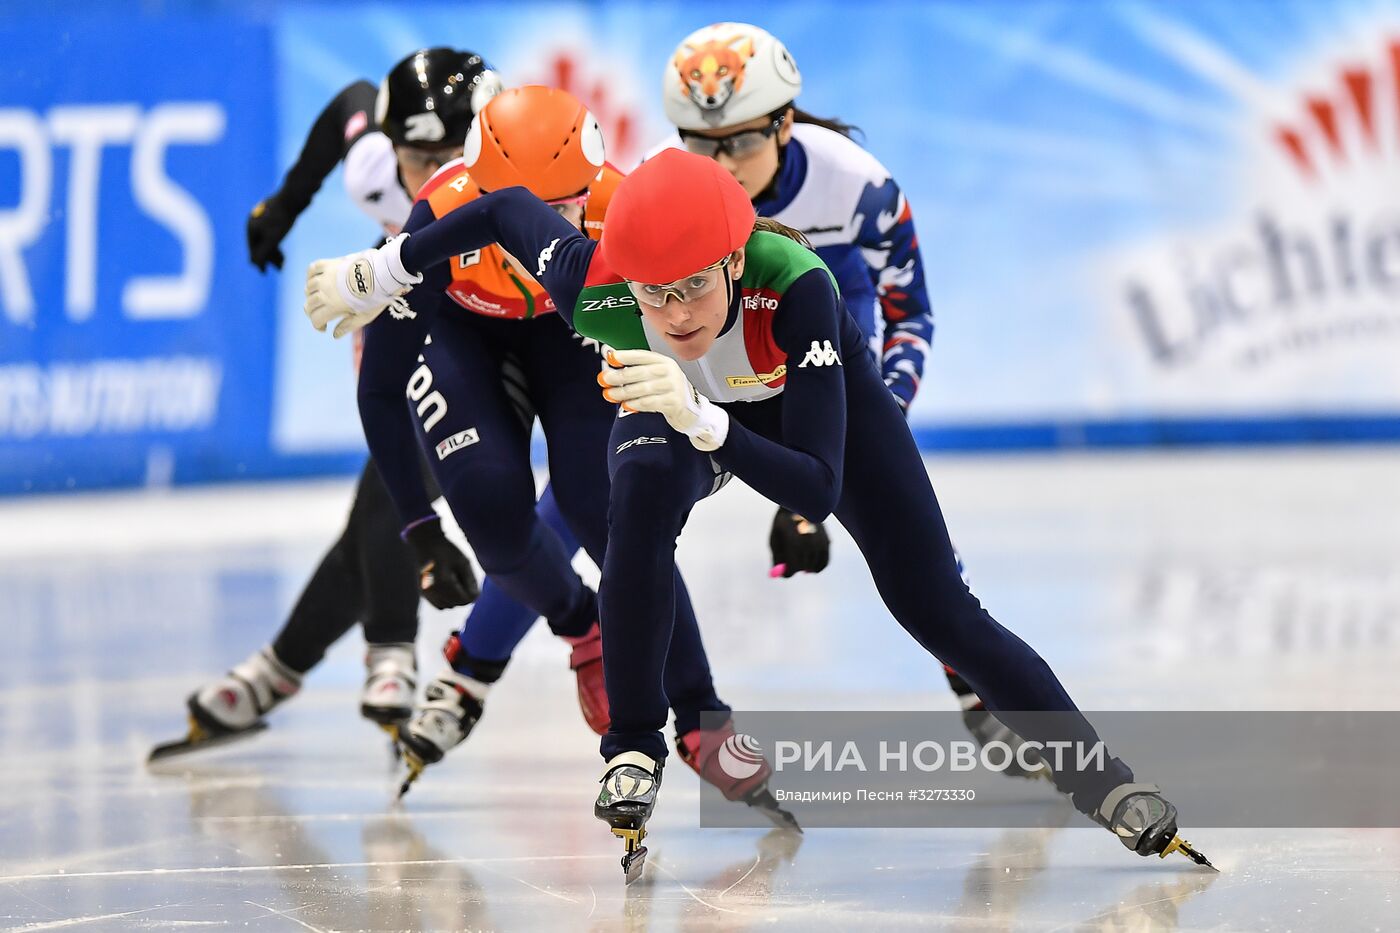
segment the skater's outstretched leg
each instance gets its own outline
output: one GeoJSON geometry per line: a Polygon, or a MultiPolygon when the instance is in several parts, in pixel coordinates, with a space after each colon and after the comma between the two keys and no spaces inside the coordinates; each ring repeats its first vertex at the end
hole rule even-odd
{"type": "MultiPolygon", "coordinates": [[[[982,748],[994,741],[1004,743],[1016,754],[1026,742],[987,711],[985,704],[968,683],[950,667],[944,665],[945,675],[963,713],[964,725],[982,748]]],[[[1035,779],[1041,778],[1050,779],[1050,770],[1040,759],[1034,749],[1027,749],[1022,755],[1032,767],[1025,767],[1014,757],[1004,771],[1008,776],[1035,779]]],[[[954,547],[953,552],[958,572],[964,584],[971,590],[971,579],[961,554],[954,547]]]]}
{"type": "MultiPolygon", "coordinates": [[[[1031,647],[992,618],[963,581],[939,506],[911,436],[900,428],[902,419],[872,368],[853,358],[849,363],[848,386],[848,402],[864,415],[847,423],[844,491],[835,512],[865,557],[883,601],[898,621],[922,646],[958,674],[986,704],[986,708],[1018,735],[1043,743],[1067,741],[1087,750],[1101,741],[1045,661],[1031,647]],[[888,508],[889,501],[902,503],[899,509],[888,508]]],[[[1104,768],[1064,768],[1051,775],[1057,787],[1072,798],[1077,809],[1109,828],[1139,854],[1173,850],[1175,811],[1155,789],[1122,791],[1139,787],[1126,763],[1107,756],[1104,768]]]]}

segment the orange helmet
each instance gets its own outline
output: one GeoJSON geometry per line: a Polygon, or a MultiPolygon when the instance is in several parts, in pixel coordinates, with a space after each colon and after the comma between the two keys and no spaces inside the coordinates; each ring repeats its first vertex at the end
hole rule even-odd
{"type": "Polygon", "coordinates": [[[604,142],[597,119],[574,97],[562,90],[540,86],[524,86],[503,91],[479,112],[468,131],[462,159],[472,179],[484,192],[520,185],[543,200],[556,200],[582,193],[597,176],[605,162],[604,142]]]}

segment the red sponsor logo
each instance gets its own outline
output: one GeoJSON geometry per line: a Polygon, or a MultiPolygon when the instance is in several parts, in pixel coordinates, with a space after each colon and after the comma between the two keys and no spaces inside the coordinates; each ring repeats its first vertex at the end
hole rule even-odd
{"type": "Polygon", "coordinates": [[[1290,162],[1306,180],[1315,181],[1323,165],[1347,166],[1366,158],[1375,158],[1380,152],[1379,128],[1382,106],[1393,108],[1395,121],[1400,121],[1400,39],[1388,39],[1369,62],[1338,63],[1322,90],[1303,93],[1298,115],[1290,121],[1275,123],[1271,134],[1290,162]]]}

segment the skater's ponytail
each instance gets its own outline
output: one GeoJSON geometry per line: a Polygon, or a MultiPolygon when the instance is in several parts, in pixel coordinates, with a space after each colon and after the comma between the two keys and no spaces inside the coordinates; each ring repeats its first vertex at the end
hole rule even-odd
{"type": "Polygon", "coordinates": [[[851,139],[858,135],[864,138],[864,133],[859,127],[834,118],[824,118],[816,116],[803,110],[792,103],[793,122],[814,125],[830,130],[851,139]]]}
{"type": "Polygon", "coordinates": [[[768,232],[783,236],[800,244],[812,250],[811,244],[805,234],[798,230],[769,217],[757,217],[753,227],[754,232],[768,232]]]}

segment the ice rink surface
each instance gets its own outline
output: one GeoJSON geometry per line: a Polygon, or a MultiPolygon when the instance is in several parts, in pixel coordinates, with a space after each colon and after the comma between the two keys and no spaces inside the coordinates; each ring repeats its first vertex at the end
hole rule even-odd
{"type": "MultiPolygon", "coordinates": [[[[806,836],[698,827],[698,779],[679,764],[666,773],[644,881],[624,889],[617,843],[590,814],[600,760],[573,698],[565,648],[538,625],[522,647],[469,743],[427,773],[399,808],[389,805],[396,779],[383,735],[357,716],[362,644],[357,631],[343,640],[260,737],[154,769],[142,764],[150,744],[182,733],[184,696],[270,638],[348,508],[349,482],[327,482],[0,501],[0,749],[0,928],[12,930],[240,927],[271,930],[1226,930],[1400,930],[1400,830],[1191,830],[1186,834],[1224,870],[1215,876],[1180,860],[1140,859],[1069,811],[1063,828],[1028,830],[810,830],[806,836]]],[[[930,459],[929,468],[979,595],[998,618],[1042,651],[1084,709],[1396,709],[1400,688],[1400,450],[1326,450],[930,459]]],[[[771,582],[766,575],[769,507],[736,482],[696,510],[680,551],[723,697],[740,709],[954,709],[940,670],[884,612],[850,541],[834,529],[833,566],[819,576],[771,582]]],[[[437,647],[456,616],[426,608],[419,655],[426,679],[438,670],[437,647]]]]}

